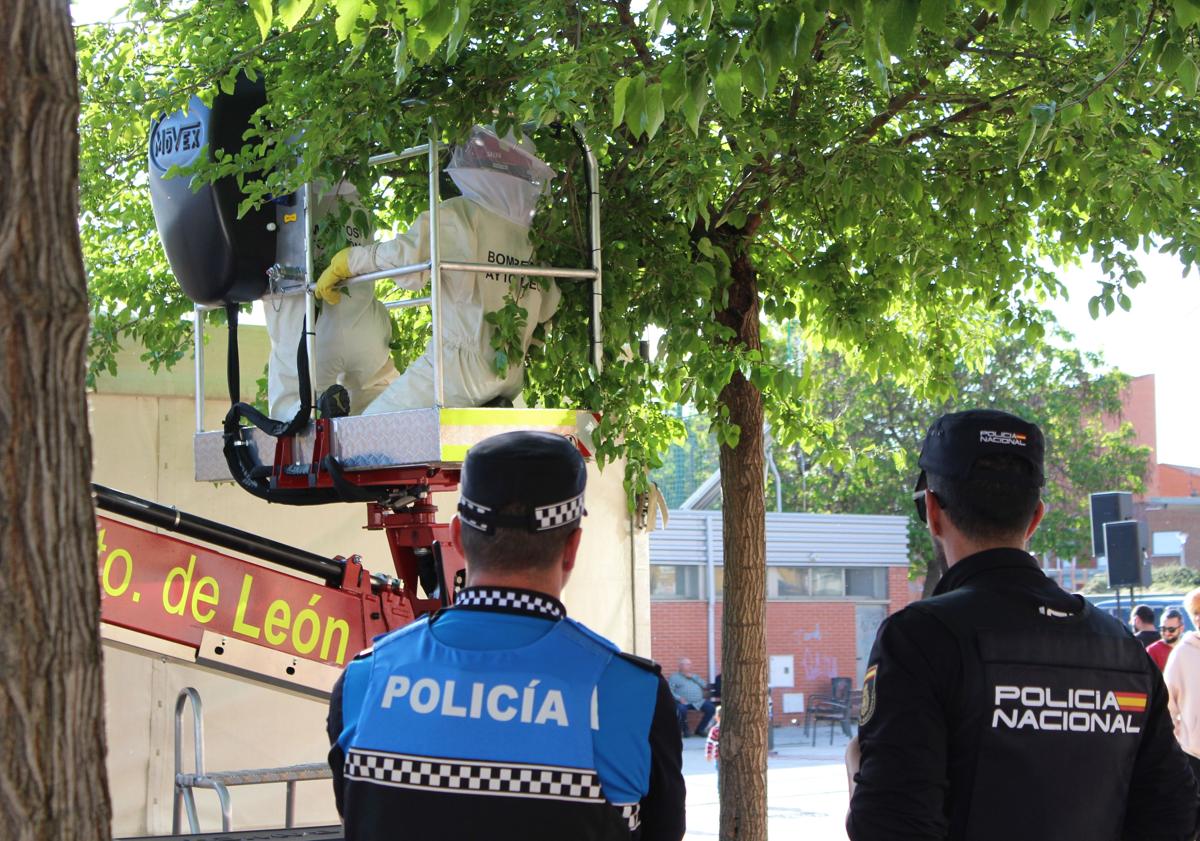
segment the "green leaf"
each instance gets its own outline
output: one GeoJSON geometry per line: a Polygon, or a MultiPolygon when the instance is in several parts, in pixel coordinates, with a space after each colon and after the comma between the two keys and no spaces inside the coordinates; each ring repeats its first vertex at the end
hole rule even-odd
{"type": "Polygon", "coordinates": [[[1197,90],[1197,66],[1193,58],[1189,57],[1181,62],[1178,67],[1176,73],[1184,89],[1190,97],[1195,97],[1197,90]]]}
{"type": "Polygon", "coordinates": [[[1027,0],[1027,13],[1030,24],[1040,32],[1046,31],[1049,27],[1051,19],[1056,9],[1057,4],[1056,0],[1027,0]]]}
{"type": "Polygon", "coordinates": [[[343,41],[347,39],[355,26],[365,0],[337,0],[336,5],[337,18],[335,24],[335,31],[338,41],[343,41]]]}
{"type": "Polygon", "coordinates": [[[756,99],[761,99],[766,96],[767,90],[764,64],[756,53],[748,57],[742,67],[742,83],[746,90],[756,99]]]}
{"type": "Polygon", "coordinates": [[[764,47],[777,66],[790,66],[797,53],[801,22],[800,11],[791,5],[776,10],[763,31],[764,47]]]}
{"type": "Polygon", "coordinates": [[[614,87],[613,96],[613,116],[612,127],[614,131],[620,126],[624,118],[627,92],[631,81],[631,77],[623,77],[617,81],[614,87]]]}
{"type": "Polygon", "coordinates": [[[663,72],[661,77],[664,107],[670,111],[675,111],[681,108],[684,99],[688,94],[686,71],[683,61],[676,59],[670,62],[663,72]]]}
{"type": "Polygon", "coordinates": [[[1163,73],[1167,75],[1173,74],[1186,55],[1180,45],[1174,42],[1170,42],[1165,47],[1159,59],[1159,65],[1163,73]]]}
{"type": "Polygon", "coordinates": [[[949,0],[921,0],[920,9],[920,19],[924,26],[939,34],[947,31],[946,19],[949,12],[949,0]]]}
{"type": "Polygon", "coordinates": [[[1018,144],[1020,148],[1017,160],[1017,168],[1021,166],[1026,154],[1031,147],[1035,131],[1035,126],[1032,120],[1023,123],[1018,139],[1018,144]]]}
{"type": "Polygon", "coordinates": [[[449,34],[454,24],[458,8],[454,0],[443,0],[421,19],[420,23],[426,37],[429,41],[431,51],[436,50],[449,34]]]}
{"type": "Polygon", "coordinates": [[[1190,0],[1174,0],[1173,6],[1175,14],[1175,21],[1181,28],[1186,29],[1200,21],[1200,5],[1190,0]]]}
{"type": "Polygon", "coordinates": [[[739,69],[735,67],[721,70],[714,79],[715,92],[719,105],[730,116],[735,118],[741,115],[742,107],[742,75],[739,69]]]}
{"type": "Polygon", "coordinates": [[[635,137],[639,137],[645,132],[647,124],[647,116],[645,108],[645,95],[646,79],[644,75],[639,75],[633,79],[626,94],[625,123],[635,137]]]}
{"type": "Polygon", "coordinates": [[[737,9],[737,0],[720,0],[719,3],[722,15],[727,20],[732,17],[737,9]]]}
{"type": "Polygon", "coordinates": [[[250,6],[257,24],[259,28],[262,40],[266,39],[270,31],[270,27],[273,16],[272,0],[250,0],[250,6]]]}
{"type": "Polygon", "coordinates": [[[663,92],[662,85],[657,83],[647,86],[645,93],[646,127],[647,135],[651,140],[657,133],[659,128],[662,124],[665,116],[663,100],[663,92]]]}
{"type": "Polygon", "coordinates": [[[920,6],[920,0],[890,0],[883,11],[883,34],[886,44],[893,55],[899,57],[907,54],[910,49],[920,6]]]}
{"type": "Polygon", "coordinates": [[[684,112],[689,126],[694,136],[698,135],[699,120],[707,104],[709,95],[707,75],[701,70],[690,81],[690,96],[684,101],[684,112]]]}
{"type": "Polygon", "coordinates": [[[456,7],[453,24],[447,38],[447,59],[453,61],[457,54],[470,19],[472,5],[471,0],[459,0],[456,7]]]}
{"type": "Polygon", "coordinates": [[[279,11],[280,21],[289,32],[296,26],[312,6],[314,0],[280,0],[279,11]]]}
{"type": "Polygon", "coordinates": [[[888,78],[888,67],[886,59],[886,52],[879,38],[867,36],[864,40],[864,60],[867,66],[868,74],[885,95],[890,95],[890,86],[888,78]]]}

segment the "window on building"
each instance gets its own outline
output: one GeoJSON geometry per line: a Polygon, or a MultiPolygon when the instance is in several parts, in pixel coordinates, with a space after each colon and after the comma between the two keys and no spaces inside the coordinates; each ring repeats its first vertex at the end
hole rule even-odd
{"type": "Polygon", "coordinates": [[[699,599],[703,597],[702,575],[705,568],[695,565],[675,565],[651,564],[650,572],[651,597],[655,599],[699,599]]]}
{"type": "Polygon", "coordinates": [[[796,598],[811,596],[810,569],[806,567],[792,566],[772,566],[767,569],[767,580],[768,598],[796,598]]]}
{"type": "Polygon", "coordinates": [[[846,582],[846,595],[853,598],[875,599],[884,600],[888,598],[888,584],[886,568],[847,568],[845,572],[846,582]]]}
{"type": "MultiPolygon", "coordinates": [[[[835,599],[886,600],[888,596],[887,568],[840,567],[797,565],[772,565],[767,568],[767,599],[835,599]]],[[[652,598],[659,600],[698,600],[706,598],[706,569],[704,565],[686,564],[656,564],[650,566],[652,598]]],[[[724,567],[717,564],[714,568],[714,591],[718,600],[724,596],[724,567]]]]}
{"type": "Polygon", "coordinates": [[[846,593],[842,567],[813,567],[811,571],[812,575],[812,595],[818,597],[843,597],[846,593]]]}

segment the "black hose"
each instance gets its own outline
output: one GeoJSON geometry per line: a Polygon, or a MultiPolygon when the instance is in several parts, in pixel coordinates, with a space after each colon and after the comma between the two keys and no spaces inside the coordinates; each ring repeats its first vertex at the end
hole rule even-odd
{"type": "Polygon", "coordinates": [[[187,513],[97,484],[92,486],[98,508],[282,566],[287,568],[323,579],[334,587],[341,584],[344,563],[332,559],[187,513]]]}

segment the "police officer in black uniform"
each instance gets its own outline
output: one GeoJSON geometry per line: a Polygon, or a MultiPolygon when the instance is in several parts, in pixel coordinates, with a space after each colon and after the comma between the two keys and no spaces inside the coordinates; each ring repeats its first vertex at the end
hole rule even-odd
{"type": "Polygon", "coordinates": [[[559,596],[575,564],[584,512],[585,465],[576,448],[562,436],[536,432],[516,432],[492,437],[471,448],[464,463],[459,508],[451,530],[467,559],[467,583],[453,607],[381,637],[348,665],[333,691],[328,722],[335,793],[348,841],[381,841],[392,838],[477,840],[624,839],[679,841],[685,832],[681,745],[672,694],[655,663],[621,653],[615,645],[567,617],[559,596]]]}
{"type": "Polygon", "coordinates": [[[948,568],[931,598],[908,606],[881,625],[864,679],[858,759],[854,744],[847,758],[853,774],[847,830],[852,841],[951,839],[958,841],[1117,841],[1180,841],[1194,837],[1198,805],[1196,784],[1173,735],[1163,680],[1142,647],[1119,621],[1093,609],[1083,598],[1067,594],[1045,576],[1025,547],[1043,517],[1044,439],[1037,426],[1001,411],[975,410],[943,416],[929,429],[919,460],[916,506],[948,568]]]}

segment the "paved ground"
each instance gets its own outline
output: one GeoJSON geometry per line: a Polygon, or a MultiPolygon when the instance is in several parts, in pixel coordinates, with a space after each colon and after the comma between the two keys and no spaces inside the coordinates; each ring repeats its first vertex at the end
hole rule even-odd
{"type": "MultiPolygon", "coordinates": [[[[828,729],[821,728],[816,747],[811,746],[811,736],[805,737],[799,728],[786,727],[776,729],[776,753],[768,759],[768,810],[769,832],[772,838],[803,838],[818,841],[845,839],[844,820],[847,804],[844,763],[844,752],[848,739],[838,731],[834,737],[834,744],[830,747],[828,729]]],[[[704,758],[704,739],[690,738],[684,742],[683,766],[687,787],[687,841],[718,838],[719,822],[715,769],[704,758]]]]}

